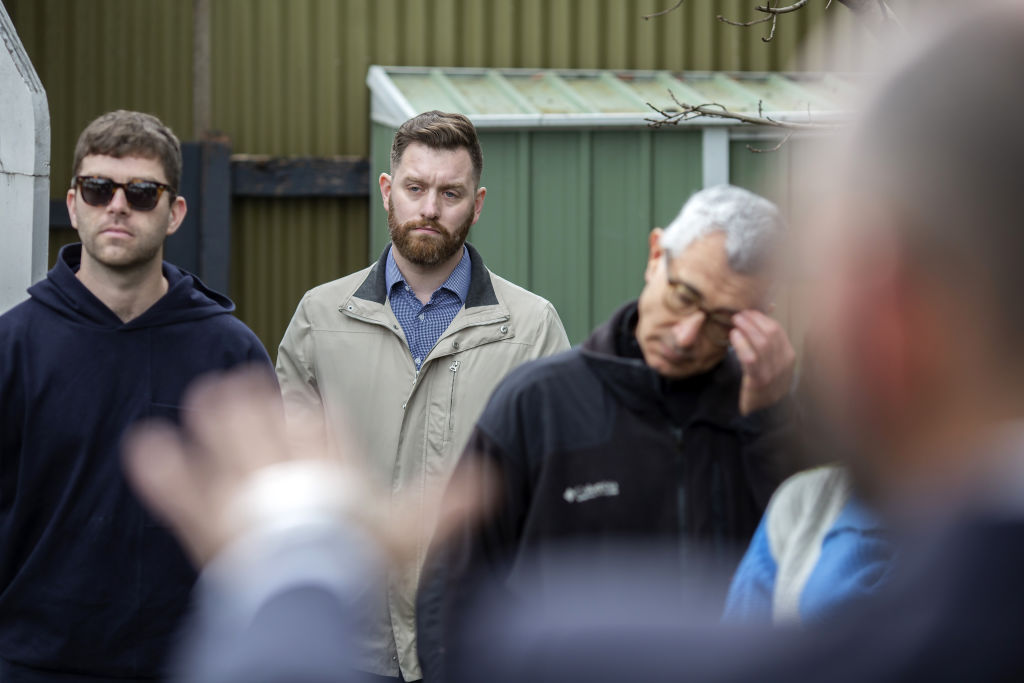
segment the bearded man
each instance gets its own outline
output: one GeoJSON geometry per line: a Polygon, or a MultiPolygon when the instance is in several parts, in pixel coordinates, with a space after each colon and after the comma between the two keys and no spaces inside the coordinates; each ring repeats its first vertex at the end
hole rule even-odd
{"type": "MultiPolygon", "coordinates": [[[[371,267],[312,289],[303,297],[279,347],[277,371],[290,421],[311,417],[324,423],[330,439],[351,423],[364,446],[370,472],[396,498],[409,491],[423,491],[429,479],[436,488],[449,476],[491,391],[505,375],[519,364],[569,348],[567,335],[551,303],[491,273],[465,237],[482,212],[487,188],[481,187],[482,153],[474,126],[464,115],[429,111],[404,122],[393,139],[390,171],[379,176],[380,193],[387,211],[391,244],[371,267]]],[[[416,647],[414,608],[422,556],[408,566],[394,570],[381,594],[372,597],[360,634],[361,670],[387,679],[411,681],[421,679],[416,647]]],[[[424,514],[421,521],[427,534],[435,520],[424,514]]]]}

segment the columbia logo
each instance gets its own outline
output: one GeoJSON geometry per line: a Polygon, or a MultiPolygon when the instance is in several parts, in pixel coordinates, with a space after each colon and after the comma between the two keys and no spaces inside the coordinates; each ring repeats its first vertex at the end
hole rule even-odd
{"type": "Polygon", "coordinates": [[[618,496],[620,491],[618,482],[612,481],[601,481],[567,488],[563,495],[564,500],[570,503],[582,503],[596,498],[618,496]]]}

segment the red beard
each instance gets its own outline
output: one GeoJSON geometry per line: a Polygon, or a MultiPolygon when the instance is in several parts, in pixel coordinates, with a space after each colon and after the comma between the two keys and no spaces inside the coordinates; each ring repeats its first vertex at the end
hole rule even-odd
{"type": "Polygon", "coordinates": [[[424,220],[412,221],[399,225],[395,219],[393,202],[389,201],[388,222],[389,231],[392,243],[401,255],[411,263],[421,266],[435,266],[446,261],[462,248],[473,222],[473,213],[469,214],[464,222],[454,230],[449,230],[435,220],[424,220]],[[437,230],[437,234],[420,234],[412,231],[425,227],[437,230]]]}

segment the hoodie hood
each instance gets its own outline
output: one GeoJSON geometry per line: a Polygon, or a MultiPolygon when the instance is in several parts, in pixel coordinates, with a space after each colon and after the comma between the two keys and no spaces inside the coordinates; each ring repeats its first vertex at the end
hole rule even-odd
{"type": "Polygon", "coordinates": [[[168,291],[151,307],[135,319],[125,323],[77,279],[76,274],[81,264],[82,244],[76,243],[63,247],[60,251],[55,265],[47,274],[46,278],[29,288],[28,292],[32,299],[74,322],[95,327],[135,329],[161,326],[229,314],[235,310],[234,304],[224,295],[209,288],[196,276],[183,269],[164,261],[162,265],[163,276],[168,280],[168,291]]]}

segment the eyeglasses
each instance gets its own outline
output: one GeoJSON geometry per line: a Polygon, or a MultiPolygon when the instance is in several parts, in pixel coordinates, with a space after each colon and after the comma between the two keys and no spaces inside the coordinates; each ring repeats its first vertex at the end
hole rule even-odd
{"type": "Polygon", "coordinates": [[[703,297],[687,283],[668,277],[669,288],[666,293],[666,304],[670,311],[680,316],[687,316],[699,311],[706,316],[701,330],[709,342],[719,347],[728,347],[730,343],[729,336],[734,326],[732,319],[735,313],[730,311],[709,309],[701,303],[703,297]]]}
{"type": "Polygon", "coordinates": [[[118,183],[108,178],[100,176],[75,176],[73,183],[79,194],[86,203],[93,206],[106,206],[111,202],[117,190],[122,189],[128,204],[132,209],[140,211],[149,211],[155,208],[163,193],[167,190],[173,197],[175,190],[168,185],[154,181],[139,179],[131,179],[125,183],[118,183]]]}

